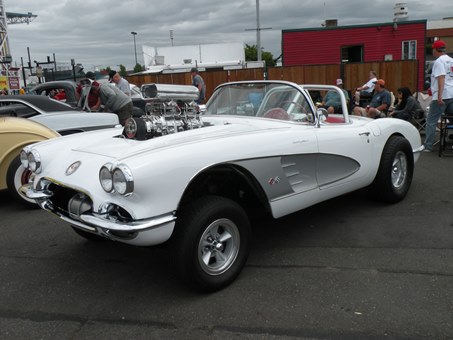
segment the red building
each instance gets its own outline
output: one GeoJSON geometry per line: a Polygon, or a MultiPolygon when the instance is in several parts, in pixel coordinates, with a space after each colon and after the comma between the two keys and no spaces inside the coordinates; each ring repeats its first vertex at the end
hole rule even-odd
{"type": "Polygon", "coordinates": [[[419,61],[418,84],[424,84],[426,24],[426,19],[416,21],[402,21],[386,23],[378,23],[366,25],[342,26],[331,26],[319,28],[297,29],[282,30],[282,66],[288,66],[370,62],[390,60],[410,60],[415,59],[419,61]]]}

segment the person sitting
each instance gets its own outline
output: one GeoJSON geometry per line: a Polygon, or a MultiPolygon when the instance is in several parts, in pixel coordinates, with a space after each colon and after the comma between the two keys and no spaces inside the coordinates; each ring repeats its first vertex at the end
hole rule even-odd
{"type": "MultiPolygon", "coordinates": [[[[329,114],[338,113],[342,113],[341,97],[339,93],[335,90],[329,90],[326,94],[321,103],[321,107],[325,108],[329,114]]],[[[349,95],[347,91],[343,89],[343,83],[342,79],[337,79],[336,81],[336,85],[341,88],[345,96],[347,103],[349,100],[349,95]]]]}
{"type": "Polygon", "coordinates": [[[412,96],[411,90],[407,87],[402,87],[397,90],[398,103],[395,108],[388,116],[401,119],[408,121],[410,121],[414,115],[422,110],[420,105],[416,98],[412,96]]]}
{"type": "Polygon", "coordinates": [[[385,88],[385,81],[382,79],[380,79],[375,82],[375,92],[371,100],[370,104],[365,108],[358,106],[354,107],[353,112],[354,115],[363,116],[371,118],[381,118],[386,117],[387,111],[391,104],[391,96],[389,92],[385,88]]]}
{"type": "Polygon", "coordinates": [[[64,89],[58,89],[56,93],[53,97],[53,99],[60,101],[66,101],[66,93],[64,89]]]}
{"type": "Polygon", "coordinates": [[[377,75],[376,71],[371,70],[369,73],[369,79],[365,84],[360,87],[356,88],[355,91],[354,98],[355,96],[355,105],[359,105],[360,103],[360,98],[363,97],[371,97],[375,87],[374,85],[377,80],[377,75]]]}

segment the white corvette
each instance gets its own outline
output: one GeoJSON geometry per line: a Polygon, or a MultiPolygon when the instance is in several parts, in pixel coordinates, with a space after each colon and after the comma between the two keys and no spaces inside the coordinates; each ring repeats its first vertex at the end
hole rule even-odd
{"type": "Polygon", "coordinates": [[[344,96],[338,87],[323,85],[302,85],[281,81],[230,82],[219,86],[201,114],[193,100],[197,95],[190,86],[172,91],[169,85],[153,85],[147,88],[157,100],[146,116],[130,119],[124,129],[119,128],[68,136],[32,145],[21,151],[22,164],[33,172],[30,183],[21,188],[22,194],[37,201],[41,207],[68,222],[77,233],[89,239],[108,239],[141,246],[155,245],[168,241],[179,272],[188,283],[202,290],[211,291],[223,288],[235,279],[246,262],[251,242],[250,212],[270,213],[275,219],[328,199],[365,187],[373,192],[373,197],[392,203],[402,200],[410,188],[415,163],[421,153],[420,133],[408,122],[391,118],[372,119],[349,116],[344,96]],[[326,114],[325,110],[316,108],[309,95],[312,90],[335,90],[341,95],[343,114],[326,114]]]}

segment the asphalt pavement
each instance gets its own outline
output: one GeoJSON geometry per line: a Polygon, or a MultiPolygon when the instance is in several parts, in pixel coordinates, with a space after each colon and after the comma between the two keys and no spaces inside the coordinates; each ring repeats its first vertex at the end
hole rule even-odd
{"type": "Polygon", "coordinates": [[[28,210],[13,202],[5,190],[0,193],[0,339],[293,339],[453,339],[453,157],[438,157],[437,153],[424,153],[417,164],[411,189],[405,200],[395,205],[378,204],[361,191],[331,200],[278,220],[262,221],[253,226],[253,246],[247,265],[237,280],[224,290],[209,295],[192,292],[179,282],[170,265],[168,249],[164,247],[140,248],[109,242],[89,242],[79,237],[62,221],[40,209],[28,210]]]}

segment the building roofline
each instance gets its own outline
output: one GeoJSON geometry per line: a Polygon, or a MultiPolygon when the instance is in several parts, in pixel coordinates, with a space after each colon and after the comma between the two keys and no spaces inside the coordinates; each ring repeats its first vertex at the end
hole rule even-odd
{"type": "MultiPolygon", "coordinates": [[[[393,22],[377,23],[357,25],[335,26],[324,27],[308,28],[290,29],[286,29],[282,30],[282,33],[291,32],[314,31],[334,30],[341,29],[347,29],[366,28],[380,26],[393,26],[395,22],[392,21],[393,22]]],[[[427,24],[427,20],[425,19],[421,19],[423,20],[414,20],[396,21],[397,25],[415,24],[422,23],[427,24]]]]}

